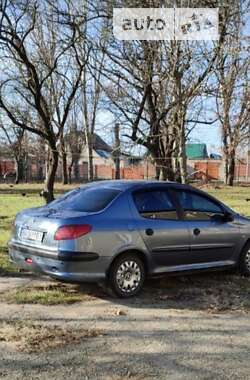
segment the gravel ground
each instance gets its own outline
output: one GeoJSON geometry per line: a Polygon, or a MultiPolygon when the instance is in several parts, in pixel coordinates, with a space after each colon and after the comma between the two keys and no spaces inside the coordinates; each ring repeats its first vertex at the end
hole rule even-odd
{"type": "MultiPolygon", "coordinates": [[[[23,379],[132,379],[136,380],[147,379],[212,379],[250,379],[250,365],[249,357],[250,349],[250,323],[248,310],[234,307],[218,309],[210,306],[211,299],[216,299],[218,303],[218,294],[209,294],[207,286],[209,276],[200,277],[195,280],[183,279],[173,280],[172,285],[164,289],[161,282],[147,284],[142,295],[131,300],[123,301],[103,296],[71,305],[44,306],[27,304],[23,305],[0,303],[0,327],[7,323],[11,324],[20,321],[53,327],[56,335],[57,328],[97,330],[102,332],[96,336],[83,338],[79,344],[69,343],[53,349],[49,347],[38,352],[25,352],[19,349],[15,342],[0,340],[0,378],[8,380],[23,379]],[[203,280],[208,300],[207,307],[205,307],[203,293],[198,291],[203,280]],[[191,298],[192,288],[196,297],[191,298]]],[[[232,277],[220,276],[216,283],[230,283],[232,277]]],[[[6,278],[0,279],[0,292],[6,291],[6,278]]],[[[16,286],[30,285],[30,278],[26,282],[17,278],[16,286]]],[[[11,278],[9,283],[12,290],[15,285],[15,279],[11,278]]],[[[219,302],[223,302],[224,298],[220,298],[219,302]]],[[[33,280],[34,286],[37,280],[33,280]]],[[[90,288],[94,291],[95,287],[90,288]]]]}

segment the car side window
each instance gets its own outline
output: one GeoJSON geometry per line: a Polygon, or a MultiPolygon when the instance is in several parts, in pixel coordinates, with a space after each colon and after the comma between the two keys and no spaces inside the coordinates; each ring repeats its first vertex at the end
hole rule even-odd
{"type": "Polygon", "coordinates": [[[214,214],[219,214],[223,215],[223,210],[219,205],[208,198],[190,191],[186,191],[178,190],[176,193],[177,199],[181,206],[184,212],[184,216],[186,220],[211,220],[214,214]]]}
{"type": "Polygon", "coordinates": [[[149,191],[139,191],[134,193],[133,196],[134,202],[137,209],[141,216],[145,218],[160,219],[164,219],[177,220],[178,218],[177,212],[175,207],[172,202],[167,191],[165,190],[151,190],[149,191]]]}

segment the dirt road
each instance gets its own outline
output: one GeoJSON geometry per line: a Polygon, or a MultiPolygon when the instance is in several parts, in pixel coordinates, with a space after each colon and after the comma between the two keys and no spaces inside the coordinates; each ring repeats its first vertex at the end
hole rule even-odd
{"type": "MultiPolygon", "coordinates": [[[[19,321],[29,322],[45,329],[52,327],[56,337],[56,330],[62,328],[67,330],[84,328],[89,331],[98,331],[96,335],[82,339],[77,344],[73,342],[53,348],[41,346],[41,350],[37,352],[28,352],[20,349],[13,339],[0,341],[0,378],[8,380],[23,379],[90,379],[168,379],[173,380],[186,379],[250,379],[250,321],[248,312],[240,310],[215,311],[216,309],[203,308],[201,296],[197,292],[195,301],[190,303],[187,297],[182,298],[179,289],[187,288],[180,279],[171,291],[159,293],[158,286],[147,285],[144,294],[128,301],[121,301],[106,297],[96,297],[89,301],[68,305],[43,306],[39,305],[21,305],[4,303],[0,304],[0,323],[3,328],[19,321]],[[178,287],[178,299],[174,299],[173,294],[178,287]],[[199,296],[201,301],[199,308],[199,296]]],[[[0,291],[6,291],[6,282],[0,280],[0,291]]],[[[18,279],[15,286],[25,286],[25,280],[18,279]]],[[[9,281],[14,287],[15,280],[9,281]]]]}

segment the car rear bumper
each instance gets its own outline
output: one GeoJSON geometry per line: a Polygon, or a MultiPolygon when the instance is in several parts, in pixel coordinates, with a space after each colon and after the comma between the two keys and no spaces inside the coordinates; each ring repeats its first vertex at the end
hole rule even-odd
{"type": "Polygon", "coordinates": [[[110,257],[102,257],[93,252],[77,252],[73,251],[51,250],[41,249],[11,242],[8,244],[10,260],[19,267],[31,271],[40,272],[59,279],[73,282],[90,281],[97,281],[105,279],[110,262],[110,257]]]}

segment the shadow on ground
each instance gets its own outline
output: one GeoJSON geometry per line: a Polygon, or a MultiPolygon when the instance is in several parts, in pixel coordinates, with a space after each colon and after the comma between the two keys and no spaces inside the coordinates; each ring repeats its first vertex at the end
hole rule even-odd
{"type": "Polygon", "coordinates": [[[127,299],[119,299],[114,296],[112,297],[102,285],[90,284],[83,284],[79,285],[79,291],[90,296],[113,300],[117,304],[133,307],[141,307],[154,308],[155,306],[165,308],[197,310],[225,311],[232,310],[241,310],[250,311],[250,279],[239,275],[226,272],[210,273],[196,275],[180,276],[170,276],[162,278],[152,279],[147,280],[141,293],[135,297],[127,299]]]}
{"type": "MultiPolygon", "coordinates": [[[[246,312],[250,311],[250,278],[243,277],[233,273],[225,272],[209,273],[180,276],[170,276],[154,279],[148,279],[145,283],[143,289],[139,295],[128,299],[120,299],[116,297],[106,288],[104,284],[84,283],[78,284],[69,284],[50,279],[49,277],[41,276],[25,272],[19,272],[18,277],[16,273],[12,276],[29,280],[27,285],[20,287],[17,292],[11,293],[9,299],[6,295],[6,301],[21,303],[63,304],[99,300],[109,301],[117,306],[124,306],[134,308],[151,308],[199,310],[207,310],[214,312],[242,311],[246,312]]],[[[4,273],[5,277],[0,271],[0,276],[5,278],[6,283],[6,276],[12,277],[10,273],[4,273]]]]}

